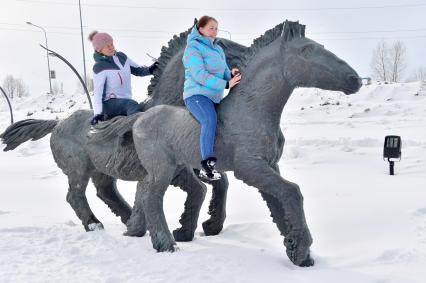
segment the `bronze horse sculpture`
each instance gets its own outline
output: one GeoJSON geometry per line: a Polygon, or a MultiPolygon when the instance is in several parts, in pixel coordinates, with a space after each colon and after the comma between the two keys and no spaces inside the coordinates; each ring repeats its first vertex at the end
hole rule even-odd
{"type": "MultiPolygon", "coordinates": [[[[183,108],[181,99],[183,75],[179,68],[185,43],[182,37],[175,37],[175,51],[166,54],[165,64],[160,63],[160,75],[155,77],[150,89],[151,98],[143,104],[145,112],[125,118],[115,119],[100,127],[91,134],[88,124],[91,115],[90,111],[79,111],[63,121],[26,120],[11,125],[1,137],[9,150],[30,139],[38,139],[52,131],[51,144],[52,152],[58,165],[68,177],[70,186],[67,199],[87,229],[100,224],[91,211],[84,194],[88,182],[91,177],[99,195],[126,224],[128,235],[143,236],[148,228],[155,250],[160,251],[175,251],[176,245],[175,240],[192,240],[199,212],[205,193],[205,187],[193,172],[193,168],[198,168],[200,159],[198,144],[199,126],[192,116],[183,108]],[[162,202],[165,191],[170,184],[179,186],[189,193],[181,219],[182,227],[170,233],[164,215],[162,202]],[[134,206],[130,217],[130,208],[121,198],[115,186],[115,178],[139,181],[134,206]]],[[[249,49],[237,45],[225,51],[228,55],[232,50],[237,54],[234,58],[243,75],[243,80],[218,107],[218,127],[215,147],[219,160],[217,166],[221,172],[234,171],[234,175],[249,185],[258,188],[270,211],[272,217],[284,239],[287,255],[294,264],[301,266],[313,265],[309,250],[312,240],[303,212],[303,198],[298,186],[281,177],[277,164],[282,154],[284,139],[279,123],[284,106],[295,87],[317,87],[323,89],[341,91],[347,94],[356,93],[361,85],[358,75],[350,66],[319,44],[305,37],[305,26],[287,21],[264,33],[249,49]]],[[[217,233],[222,229],[225,212],[226,188],[228,184],[225,175],[218,187],[216,199],[214,194],[210,208],[213,217],[202,225],[207,235],[217,233]]]]}

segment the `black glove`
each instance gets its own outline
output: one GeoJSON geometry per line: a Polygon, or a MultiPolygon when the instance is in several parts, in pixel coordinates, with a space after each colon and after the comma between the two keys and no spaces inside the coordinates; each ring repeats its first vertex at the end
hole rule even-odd
{"type": "Polygon", "coordinates": [[[104,115],[102,114],[98,114],[96,115],[91,119],[90,124],[94,126],[95,125],[99,122],[102,121],[104,121],[104,115]]]}
{"type": "Polygon", "coordinates": [[[148,69],[150,73],[150,74],[154,74],[152,73],[158,68],[159,62],[157,61],[155,61],[152,65],[148,67],[148,69]]]}

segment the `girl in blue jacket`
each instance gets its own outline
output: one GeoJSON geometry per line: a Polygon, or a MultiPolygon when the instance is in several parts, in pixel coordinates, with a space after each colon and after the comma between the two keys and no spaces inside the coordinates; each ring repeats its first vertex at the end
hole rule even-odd
{"type": "Polygon", "coordinates": [[[215,169],[215,164],[217,160],[214,153],[214,148],[217,117],[214,104],[219,103],[223,98],[225,88],[232,88],[240,82],[241,76],[237,68],[230,70],[227,65],[225,55],[223,50],[215,41],[218,30],[218,23],[216,19],[208,16],[203,16],[193,28],[187,39],[187,45],[183,57],[183,62],[185,69],[185,78],[183,98],[186,106],[191,113],[198,121],[201,125],[200,142],[202,169],[199,176],[212,180],[220,179],[220,175],[215,169]]]}
{"type": "Polygon", "coordinates": [[[115,50],[112,37],[106,33],[100,33],[95,31],[90,34],[89,39],[92,43],[95,50],[94,56],[95,64],[93,67],[94,77],[94,116],[91,121],[91,124],[94,125],[101,121],[120,115],[127,116],[141,111],[138,103],[132,99],[131,80],[131,75],[142,76],[151,75],[157,67],[158,62],[156,62],[149,67],[140,66],[134,62],[123,53],[115,50]]]}

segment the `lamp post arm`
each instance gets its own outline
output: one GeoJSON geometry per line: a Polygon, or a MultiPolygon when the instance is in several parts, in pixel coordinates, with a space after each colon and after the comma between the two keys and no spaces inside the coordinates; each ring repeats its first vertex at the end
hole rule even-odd
{"type": "MultiPolygon", "coordinates": [[[[48,51],[46,51],[47,60],[48,68],[49,87],[50,94],[51,92],[52,94],[51,74],[50,63],[48,51]]],[[[42,27],[29,22],[26,23],[28,24],[41,29],[44,33],[45,37],[45,40],[46,48],[48,48],[47,34],[46,30],[42,27]]]]}
{"type": "Polygon", "coordinates": [[[41,47],[51,53],[49,54],[60,59],[67,64],[76,75],[78,78],[83,87],[87,97],[89,103],[90,109],[93,109],[92,103],[90,97],[87,87],[84,81],[78,72],[71,63],[62,56],[54,51],[51,50],[44,46],[40,44],[41,47]]]}
{"type": "Polygon", "coordinates": [[[0,89],[1,91],[4,95],[7,101],[9,107],[11,119],[11,123],[12,125],[14,121],[13,116],[13,112],[11,104],[9,99],[6,93],[2,87],[0,85],[0,89]]]}

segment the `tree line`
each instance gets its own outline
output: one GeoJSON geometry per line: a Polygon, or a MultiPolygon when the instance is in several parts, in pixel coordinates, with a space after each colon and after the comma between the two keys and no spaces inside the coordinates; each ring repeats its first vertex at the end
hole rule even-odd
{"type": "Polygon", "coordinates": [[[406,77],[407,63],[407,50],[404,43],[400,40],[396,41],[392,44],[388,44],[386,41],[382,40],[377,45],[373,53],[371,63],[371,70],[373,78],[380,81],[392,83],[406,81],[422,81],[426,80],[426,67],[420,67],[416,70],[408,77],[406,77]]]}
{"type": "Polygon", "coordinates": [[[12,75],[7,75],[3,81],[2,87],[10,99],[19,98],[29,95],[28,88],[24,83],[22,79],[13,77],[12,75]]]}

